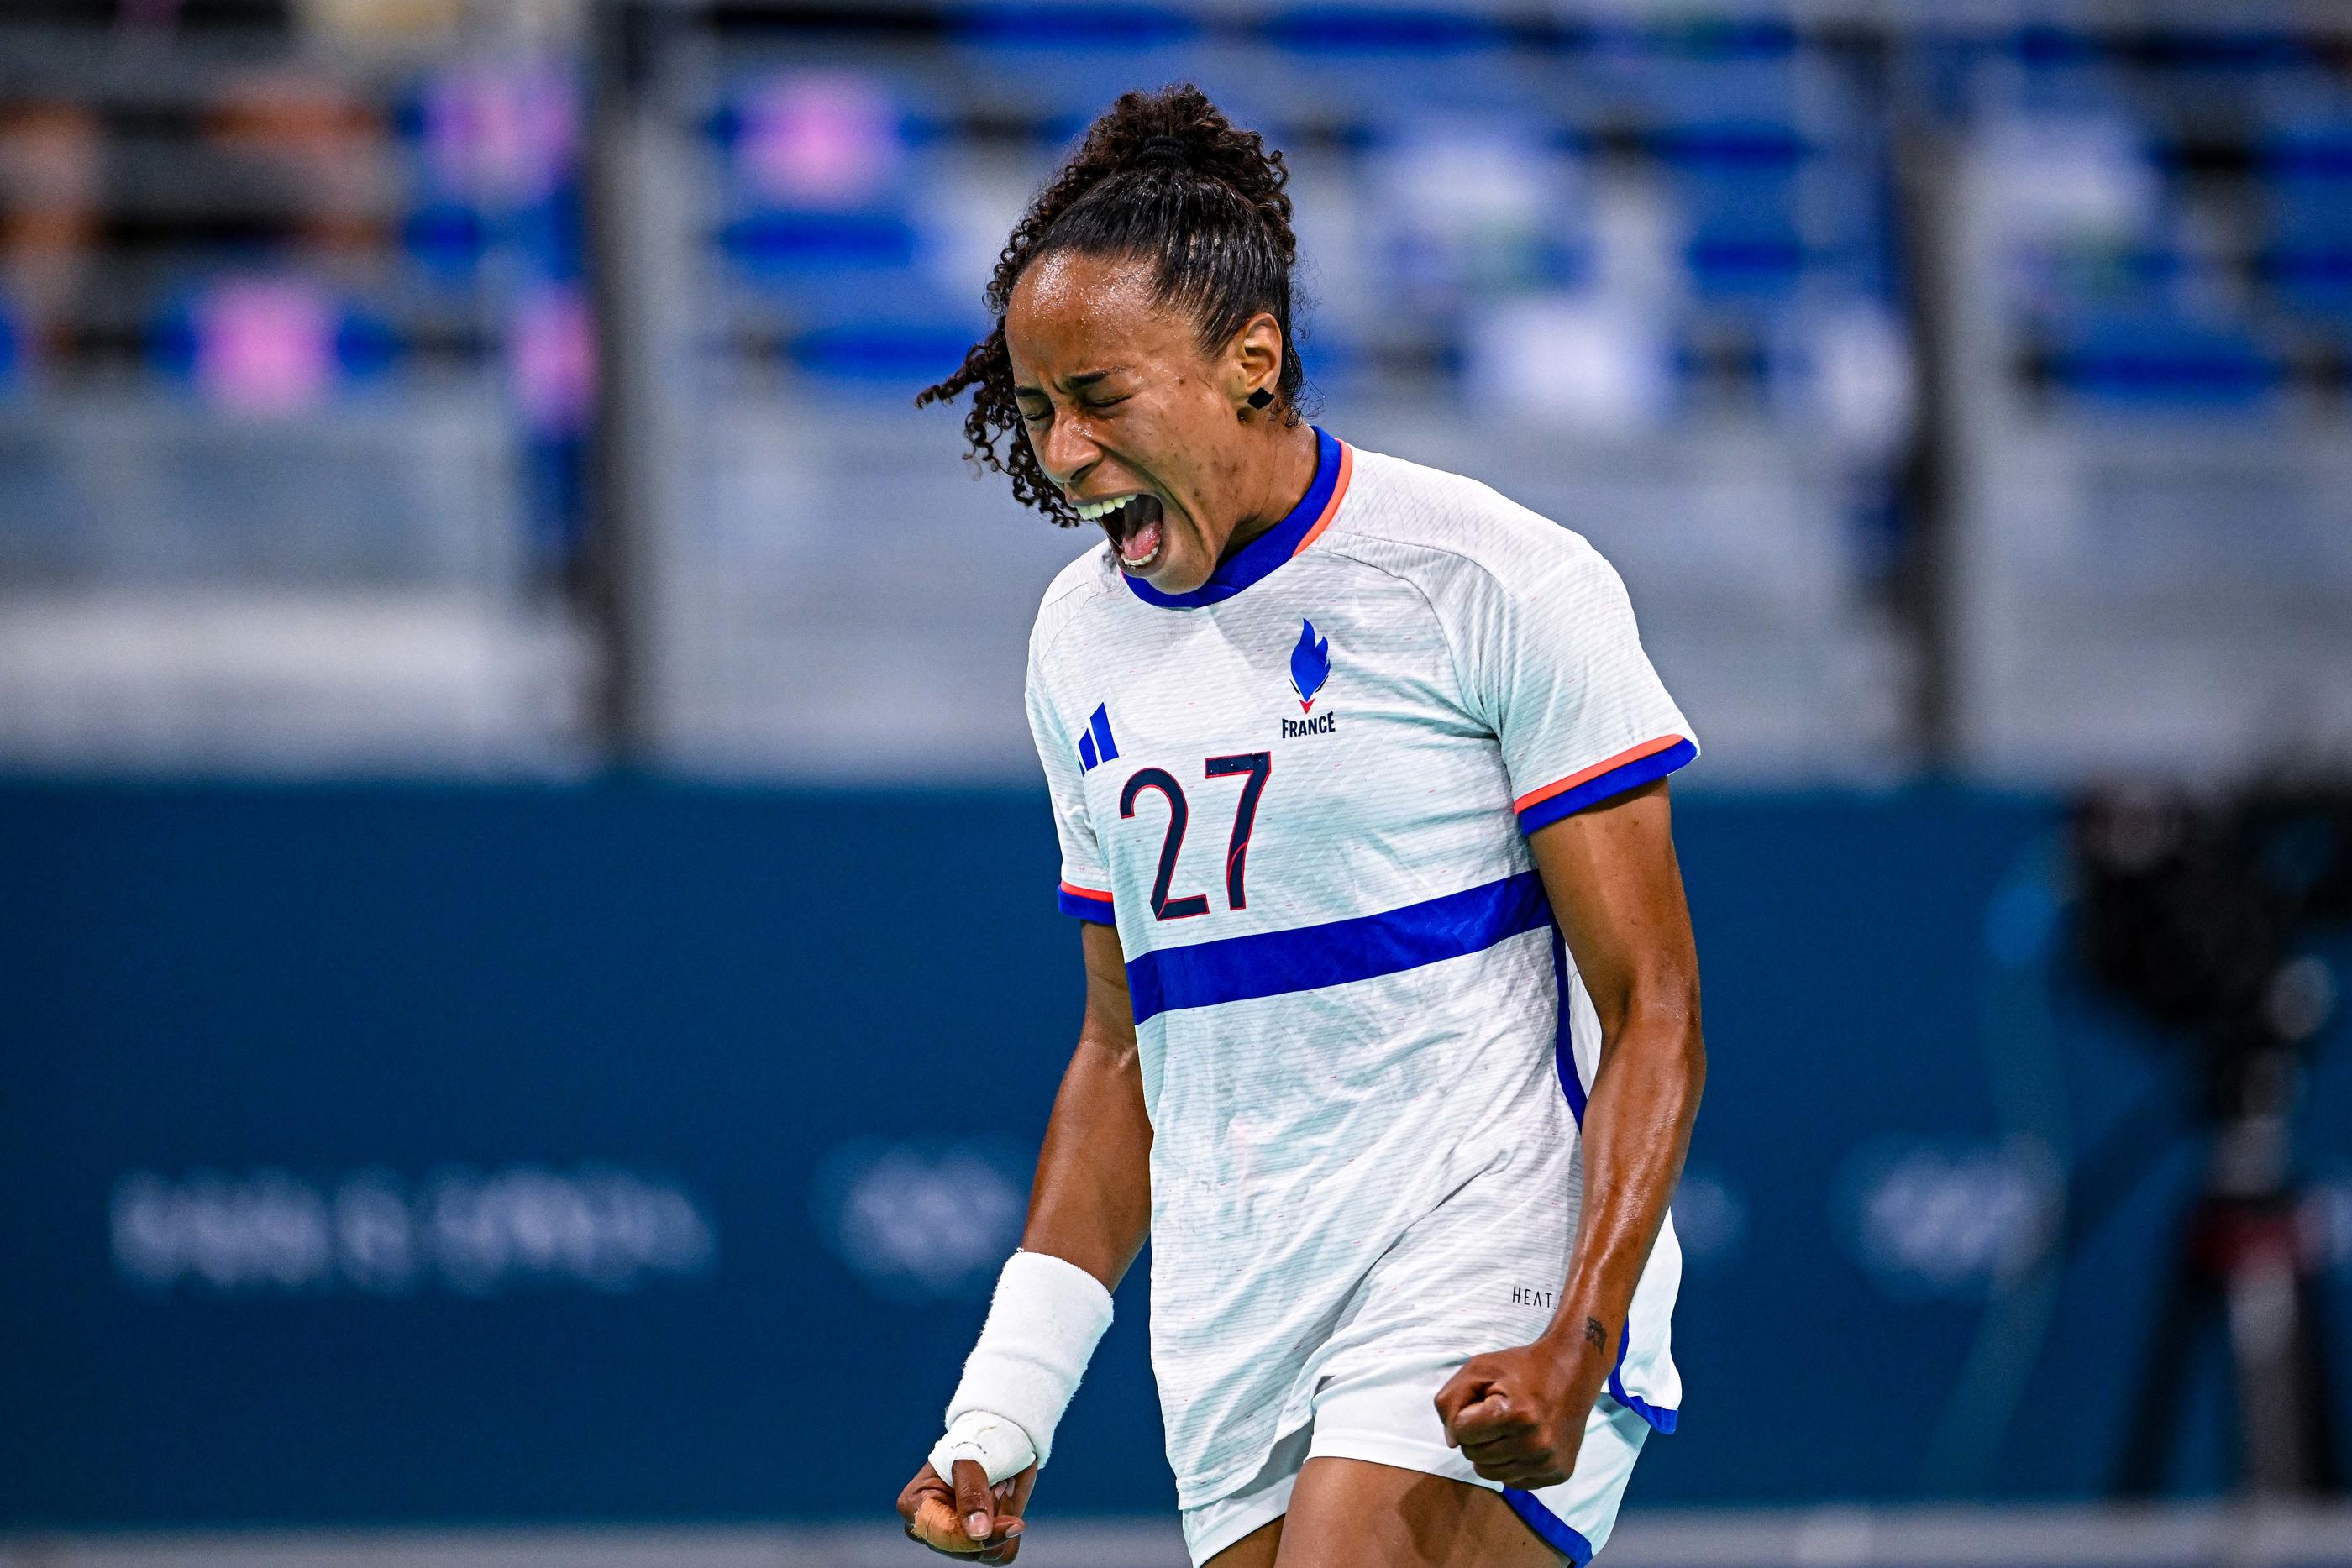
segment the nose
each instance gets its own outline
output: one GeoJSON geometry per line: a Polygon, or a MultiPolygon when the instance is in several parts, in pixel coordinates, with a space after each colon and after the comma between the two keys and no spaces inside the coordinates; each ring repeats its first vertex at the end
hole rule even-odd
{"type": "Polygon", "coordinates": [[[1064,410],[1049,422],[1043,442],[1038,445],[1037,455],[1040,465],[1053,481],[1066,489],[1076,486],[1085,471],[1100,459],[1101,453],[1083,417],[1064,410]]]}

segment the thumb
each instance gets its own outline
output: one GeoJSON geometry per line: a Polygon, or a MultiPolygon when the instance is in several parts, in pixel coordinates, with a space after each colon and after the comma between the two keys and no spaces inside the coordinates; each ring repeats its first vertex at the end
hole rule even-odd
{"type": "Polygon", "coordinates": [[[992,1532],[994,1519],[992,1493],[983,1467],[976,1460],[960,1458],[952,1465],[956,1515],[967,1534],[975,1542],[985,1541],[992,1532]]]}

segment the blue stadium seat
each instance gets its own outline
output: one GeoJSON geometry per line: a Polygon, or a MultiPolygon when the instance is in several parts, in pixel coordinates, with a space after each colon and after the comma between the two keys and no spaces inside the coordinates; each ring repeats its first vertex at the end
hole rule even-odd
{"type": "Polygon", "coordinates": [[[716,237],[723,253],[751,275],[772,278],[825,273],[866,274],[911,266],[919,248],[917,228],[904,214],[883,211],[851,212],[768,209],[743,214],[721,223],[716,237]]]}
{"type": "Polygon", "coordinates": [[[497,239],[493,217],[471,204],[452,199],[425,202],[406,215],[401,225],[402,246],[429,276],[440,280],[461,280],[470,278],[497,239]]]}
{"type": "Polygon", "coordinates": [[[1793,128],[1779,124],[1717,123],[1662,127],[1648,139],[1654,152],[1671,173],[1690,227],[1684,256],[1700,297],[1782,298],[1795,291],[1806,270],[1810,248],[1799,225],[1795,179],[1813,151],[1793,128]]]}
{"type": "Polygon", "coordinates": [[[2137,312],[2095,315],[2056,327],[2049,335],[2048,371],[2054,389],[2085,403],[2141,410],[2170,408],[2200,412],[2268,409],[2285,386],[2290,371],[2284,358],[2247,328],[2236,324],[2195,322],[2174,315],[2137,312]]]}
{"type": "Polygon", "coordinates": [[[2318,317],[2338,325],[2352,323],[2352,122],[2308,125],[2279,134],[2262,147],[2259,161],[2267,193],[2268,230],[2256,262],[2258,271],[2291,310],[2318,317]]]}
{"type": "Polygon", "coordinates": [[[936,316],[878,315],[810,328],[793,336],[787,349],[793,368],[815,379],[849,386],[861,386],[899,396],[951,372],[961,361],[970,346],[987,332],[987,322],[936,316]]]}

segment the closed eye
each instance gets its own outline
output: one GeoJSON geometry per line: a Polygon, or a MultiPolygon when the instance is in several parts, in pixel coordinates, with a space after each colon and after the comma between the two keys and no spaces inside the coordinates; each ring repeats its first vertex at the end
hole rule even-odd
{"type": "MultiPolygon", "coordinates": [[[[1123,394],[1117,397],[1099,400],[1076,405],[1084,411],[1090,413],[1107,412],[1131,399],[1132,394],[1123,394]]],[[[1052,409],[1049,404],[1040,408],[1020,410],[1020,416],[1024,423],[1034,426],[1051,420],[1052,409]]]]}

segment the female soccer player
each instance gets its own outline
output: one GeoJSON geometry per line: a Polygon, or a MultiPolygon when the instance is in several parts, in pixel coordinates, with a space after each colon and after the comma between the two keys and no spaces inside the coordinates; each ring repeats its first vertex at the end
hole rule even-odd
{"type": "Polygon", "coordinates": [[[1680,1390],[1667,1336],[1681,1265],[1667,1212],[1704,1077],[1695,959],[1662,780],[1697,754],[1689,727],[1652,672],[1618,576],[1580,538],[1470,480],[1352,447],[1300,420],[1290,305],[1295,249],[1283,162],[1190,87],[1121,97],[1015,227],[990,286],[998,327],[924,402],[972,391],[969,440],[1026,504],[1108,535],[1052,583],[1031,640],[1026,698],[1061,840],[1061,906],[1080,919],[1087,1003],[1040,1157],[1022,1249],[1009,1260],[932,1456],[898,1500],[910,1535],[940,1551],[1008,1563],[1058,1419],[1112,1311],[1111,1290],[1150,1238],[1152,1357],[1192,1561],[1222,1568],[1583,1564],[1606,1538],[1643,1440],[1673,1426],[1680,1390]]]}

